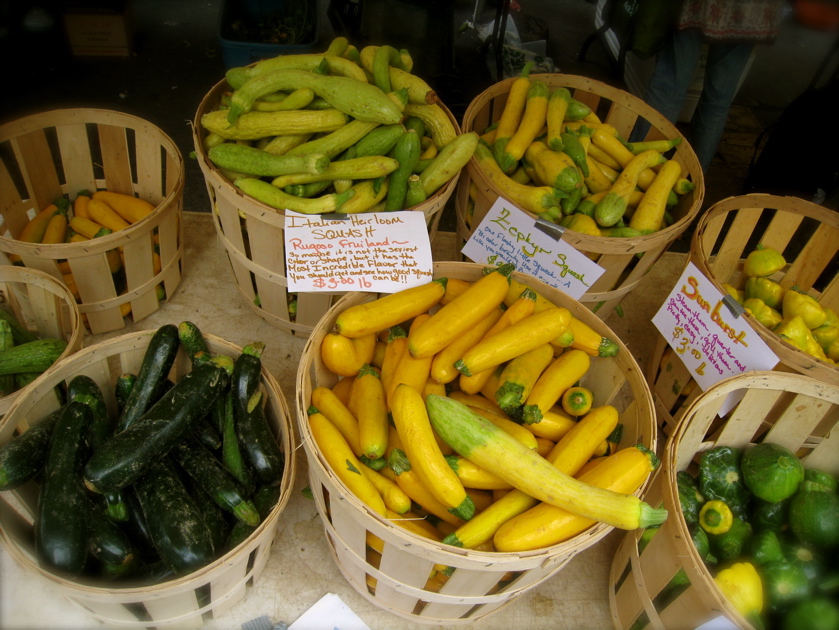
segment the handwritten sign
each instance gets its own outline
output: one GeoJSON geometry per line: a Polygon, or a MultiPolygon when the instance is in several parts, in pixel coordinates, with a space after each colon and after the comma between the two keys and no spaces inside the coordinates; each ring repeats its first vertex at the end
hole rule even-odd
{"type": "Polygon", "coordinates": [[[714,384],[728,377],[755,370],[770,370],[780,361],[777,357],[743,317],[735,317],[723,300],[724,296],[693,263],[689,263],[669,296],[652,321],[681,359],[703,391],[714,384]]]}
{"type": "Polygon", "coordinates": [[[569,244],[554,238],[537,227],[533,218],[504,199],[500,197],[492,206],[483,220],[461,250],[463,254],[475,262],[487,264],[514,263],[517,271],[529,274],[577,299],[581,298],[605,270],[569,244]]]}
{"type": "Polygon", "coordinates": [[[413,211],[353,214],[331,219],[328,215],[307,215],[286,211],[284,234],[286,271],[289,291],[320,292],[340,291],[393,292],[426,283],[433,278],[433,264],[429,237],[423,213],[413,211]]]}

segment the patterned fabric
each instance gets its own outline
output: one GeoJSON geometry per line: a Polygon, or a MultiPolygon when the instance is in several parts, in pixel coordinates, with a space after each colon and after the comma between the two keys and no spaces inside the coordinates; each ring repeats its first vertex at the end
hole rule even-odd
{"type": "Polygon", "coordinates": [[[777,35],[783,14],[784,0],[684,0],[678,24],[678,30],[693,28],[699,29],[708,41],[765,43],[773,40],[777,35]]]}

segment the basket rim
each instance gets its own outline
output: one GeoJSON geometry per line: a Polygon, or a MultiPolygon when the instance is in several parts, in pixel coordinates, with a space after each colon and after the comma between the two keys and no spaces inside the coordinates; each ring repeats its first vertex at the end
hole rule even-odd
{"type": "MultiPolygon", "coordinates": [[[[314,329],[304,348],[298,370],[295,389],[297,423],[301,441],[306,452],[310,475],[315,469],[343,491],[342,499],[348,501],[356,510],[373,519],[380,528],[395,536],[408,536],[413,546],[428,548],[449,558],[453,566],[458,566],[458,559],[475,558],[486,564],[517,560],[534,561],[541,558],[544,564],[562,554],[574,554],[587,548],[616,528],[599,521],[570,539],[548,547],[518,552],[491,552],[459,548],[421,537],[394,524],[371,509],[346,488],[329,467],[315,444],[305,420],[309,403],[304,399],[305,383],[310,380],[307,369],[313,356],[320,349],[314,347],[317,337],[314,333],[349,301],[370,293],[348,292],[332,306],[314,329]]],[[[574,314],[601,331],[618,344],[620,351],[636,374],[643,374],[634,357],[621,339],[601,320],[592,312],[560,291],[521,271],[512,274],[531,285],[542,286],[549,295],[560,293],[578,306],[574,314]]],[[[658,440],[653,397],[646,379],[640,377],[637,382],[642,391],[647,393],[643,400],[644,408],[638,411],[639,418],[648,418],[652,424],[652,449],[658,440]]],[[[488,267],[481,263],[443,261],[434,263],[435,271],[441,266],[455,265],[460,269],[475,271],[488,267]]],[[[635,494],[642,496],[651,479],[652,474],[635,494]]]]}
{"type": "MultiPolygon", "coordinates": [[[[284,224],[285,210],[272,207],[242,192],[228,179],[222,175],[221,171],[209,158],[202,141],[205,132],[200,122],[202,114],[209,111],[212,103],[224,89],[232,89],[226,79],[221,79],[205,94],[196,111],[195,117],[191,122],[193,143],[197,160],[208,183],[229,198],[239,198],[246,202],[236,207],[246,214],[255,216],[261,220],[275,223],[281,228],[284,224]]],[[[446,184],[433,193],[420,206],[431,205],[435,203],[439,204],[439,208],[433,208],[434,213],[440,212],[453,192],[459,179],[459,173],[455,173],[446,184]]],[[[453,124],[457,133],[461,133],[461,126],[450,110],[441,101],[436,102],[446,113],[453,124]]],[[[406,210],[425,210],[418,206],[406,210]]]]}
{"type": "MultiPolygon", "coordinates": [[[[705,194],[705,176],[701,168],[697,168],[696,172],[690,171],[691,176],[695,179],[694,202],[682,218],[667,227],[652,234],[633,237],[596,237],[568,230],[563,237],[574,243],[586,246],[586,250],[597,252],[596,244],[605,242],[609,244],[618,243],[626,244],[630,253],[635,251],[634,247],[658,240],[669,242],[685,231],[696,218],[703,206],[705,194]]],[[[636,96],[624,90],[612,86],[604,82],[579,75],[561,73],[543,74],[531,74],[530,78],[544,81],[551,85],[564,86],[563,79],[568,80],[572,83],[580,82],[607,92],[618,92],[641,111],[636,113],[642,118],[649,120],[649,113],[655,118],[661,118],[661,122],[671,129],[667,130],[683,139],[676,148],[677,154],[685,155],[698,167],[699,163],[694,150],[686,138],[673,123],[667,120],[658,112],[636,96]]],[[[465,111],[463,128],[468,127],[467,122],[480,102],[488,98],[494,91],[512,84],[517,77],[509,77],[490,86],[472,100],[465,111]]],[[[504,197],[502,191],[492,182],[487,179],[484,183],[488,186],[500,197],[504,197]]],[[[473,157],[467,164],[478,172],[482,172],[477,159],[473,157]]],[[[532,213],[522,210],[531,216],[536,217],[532,213]]],[[[578,86],[574,89],[585,89],[578,86]]]]}
{"type": "Polygon", "coordinates": [[[48,109],[0,124],[0,143],[9,141],[23,134],[60,125],[58,121],[47,124],[40,123],[62,115],[81,117],[74,124],[90,123],[99,124],[97,117],[109,117],[135,124],[127,127],[135,131],[144,130],[157,133],[162,141],[161,145],[174,162],[174,169],[177,173],[176,181],[170,192],[159,202],[151,213],[139,221],[119,231],[80,243],[60,243],[56,244],[28,243],[4,236],[0,233],[0,240],[4,245],[4,251],[20,255],[36,255],[41,258],[58,259],[68,258],[68,252],[82,251],[92,254],[102,253],[131,240],[134,236],[160,224],[170,208],[178,208],[177,200],[183,197],[185,185],[185,163],[179,147],[167,133],[146,119],[119,111],[101,108],[65,108],[61,109],[48,109]],[[23,124],[24,130],[18,129],[23,124]]]}
{"type": "MultiPolygon", "coordinates": [[[[287,505],[291,496],[297,473],[295,436],[288,404],[279,384],[267,368],[262,366],[262,380],[283,415],[278,420],[288,444],[280,498],[270,513],[244,541],[206,565],[188,574],[160,583],[142,586],[128,585],[124,588],[114,588],[115,583],[108,583],[108,587],[76,582],[44,569],[34,562],[9,539],[5,530],[0,526],[0,539],[22,567],[79,596],[86,594],[106,595],[115,594],[126,597],[146,594],[154,595],[162,591],[185,589],[191,583],[215,573],[243,550],[251,547],[266,534],[266,530],[275,526],[280,515],[287,505]]],[[[0,427],[12,422],[20,407],[41,389],[49,389],[51,381],[56,378],[56,372],[63,372],[76,362],[82,363],[87,357],[103,355],[99,358],[114,356],[107,351],[111,348],[133,343],[136,350],[143,346],[135,345],[151,338],[158,329],[148,329],[127,333],[93,344],[54,364],[31,384],[32,389],[13,403],[0,422],[0,427]]],[[[215,335],[204,333],[208,345],[242,353],[242,347],[215,335]]],[[[117,352],[127,352],[126,348],[117,352]]]]}

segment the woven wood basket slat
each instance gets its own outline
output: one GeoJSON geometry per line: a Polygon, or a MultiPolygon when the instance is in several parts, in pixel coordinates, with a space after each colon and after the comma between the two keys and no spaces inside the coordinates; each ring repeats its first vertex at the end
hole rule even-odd
{"type": "MultiPolygon", "coordinates": [[[[307,420],[312,390],[319,386],[331,387],[339,379],[322,364],[320,346],[325,335],[331,331],[338,314],[348,307],[375,298],[374,294],[348,293],[330,309],[308,338],[298,370],[296,392],[297,419],[302,443],[307,455],[310,485],[334,560],[342,574],[360,594],[377,606],[400,617],[421,623],[455,625],[472,623],[513,602],[516,598],[557,573],[579,552],[597,543],[611,528],[599,523],[569,541],[548,548],[518,553],[481,552],[442,545],[413,535],[375,514],[348,491],[331,470],[314,443],[307,420]],[[425,589],[427,577],[435,563],[456,567],[454,573],[438,592],[425,589]],[[378,566],[373,565],[366,554],[367,534],[373,534],[385,543],[378,566]],[[517,575],[509,584],[502,581],[509,571],[517,575]]],[[[552,302],[565,307],[601,334],[615,340],[621,349],[614,358],[592,358],[589,372],[583,380],[584,386],[591,388],[598,404],[614,404],[619,411],[623,432],[620,447],[641,443],[654,450],[657,436],[651,396],[638,366],[626,346],[589,310],[563,293],[526,274],[514,273],[516,280],[534,288],[552,302]]],[[[480,277],[485,266],[473,263],[437,262],[434,276],[474,281],[480,277]]]]}
{"type": "MultiPolygon", "coordinates": [[[[279,385],[267,369],[263,368],[261,385],[266,394],[266,416],[286,457],[279,502],[246,541],[206,566],[188,575],[153,585],[139,585],[127,582],[122,586],[112,581],[71,581],[39,567],[33,544],[33,522],[37,510],[38,488],[33,481],[18,490],[0,493],[0,538],[11,555],[25,570],[36,573],[71,602],[86,611],[107,627],[133,628],[164,627],[194,628],[203,626],[203,615],[219,616],[241,600],[260,576],[269,557],[279,519],[290,498],[296,473],[294,438],[288,406],[279,385]]],[[[0,444],[6,444],[18,431],[25,431],[31,421],[37,422],[59,406],[60,402],[51,392],[56,385],[68,382],[78,374],[86,374],[97,382],[112,413],[115,409],[114,385],[117,377],[124,372],[136,373],[144,357],[147,345],[155,330],[122,335],[86,348],[54,366],[17,399],[0,423],[0,444]]],[[[213,335],[204,335],[210,351],[236,358],[242,349],[213,335]]],[[[180,349],[170,376],[176,382],[192,368],[186,352],[180,349]]]]}
{"type": "Polygon", "coordinates": [[[9,144],[14,164],[0,163],[0,251],[8,263],[11,256],[19,256],[23,265],[38,269],[64,282],[57,261],[67,260],[78,288],[79,310],[93,334],[122,329],[126,323],[120,307],[131,304],[131,320],[136,323],[161,306],[156,287],[161,283],[170,297],[180,284],[183,260],[183,226],[180,218],[183,204],[184,168],[182,156],[173,141],[159,129],[143,119],[114,111],[90,109],[66,109],[35,114],[0,126],[0,144],[9,144]],[[86,242],[44,245],[16,240],[31,216],[60,197],[75,199],[78,192],[86,189],[92,191],[103,189],[137,196],[157,206],[148,217],[124,230],[86,242]],[[127,283],[124,291],[114,280],[107,261],[107,251],[121,247],[126,253],[124,266],[127,283]],[[153,234],[158,238],[162,271],[155,271],[152,266],[153,234]]]}
{"type": "MultiPolygon", "coordinates": [[[[581,302],[603,319],[607,318],[629,291],[633,289],[664,251],[689,227],[701,208],[704,197],[704,177],[694,151],[675,126],[637,97],[598,81],[579,76],[559,74],[531,74],[533,80],[541,80],[551,88],[567,87],[574,97],[589,106],[606,122],[614,126],[622,138],[628,138],[638,119],[645,119],[652,124],[647,139],[682,137],[673,157],[682,167],[682,176],[690,178],[696,189],[681,198],[679,204],[670,210],[675,220],[671,226],[654,234],[631,238],[594,237],[567,230],[562,237],[579,251],[592,255],[607,272],[582,298],[581,302]]],[[[490,181],[473,157],[462,172],[456,195],[457,232],[462,241],[468,240],[495,201],[502,196],[502,190],[490,181]],[[474,185],[478,189],[474,205],[470,206],[469,188],[474,185]]],[[[475,131],[482,133],[486,127],[500,118],[510,87],[516,78],[510,78],[495,84],[474,99],[466,110],[462,126],[464,132],[475,131]]]]}
{"type": "Polygon", "coordinates": [[[835,429],[839,418],[839,384],[819,382],[799,373],[751,372],[730,378],[710,388],[690,405],[666,443],[661,466],[651,482],[645,499],[654,505],[664,505],[670,515],[640,555],[637,544],[643,530],[626,533],[612,563],[609,596],[614,628],[629,628],[643,610],[648,615],[650,628],[697,627],[723,613],[737,628],[752,628],[719,591],[694,546],[680,508],[676,474],[683,469],[693,473],[701,453],[716,446],[747,448],[758,441],[777,442],[796,452],[803,448],[802,462],[806,468],[817,468],[839,475],[839,440],[835,429]],[[657,610],[652,601],[680,569],[685,570],[691,586],[662,610],[657,610]],[[729,394],[737,394],[743,398],[727,417],[719,418],[718,413],[729,394]]]}
{"type": "MultiPolygon", "coordinates": [[[[785,288],[797,287],[817,298],[822,306],[837,310],[839,306],[839,271],[837,265],[839,250],[839,213],[798,198],[756,193],[722,200],[707,210],[699,220],[692,241],[690,259],[721,291],[724,283],[740,286],[743,276],[743,264],[746,256],[759,243],[782,252],[788,264],[784,270],[771,277],[785,288]]],[[[660,427],[669,434],[687,407],[701,392],[690,374],[673,354],[665,340],[659,335],[646,372],[656,402],[660,427]]],[[[825,382],[839,382],[839,367],[817,359],[794,347],[757,322],[751,314],[745,312],[744,316],[780,360],[774,371],[800,373],[825,382]]]]}
{"type": "MultiPolygon", "coordinates": [[[[297,303],[296,317],[290,316],[288,307],[290,298],[285,267],[284,242],[284,211],[274,209],[239,191],[208,158],[204,143],[206,133],[200,122],[204,114],[218,109],[223,93],[232,90],[224,79],[210,90],[200,104],[193,122],[193,141],[210,199],[217,233],[227,253],[234,279],[243,298],[255,313],[271,324],[294,335],[308,336],[326,312],[343,293],[300,292],[296,295],[297,303]]],[[[456,190],[459,174],[455,174],[450,181],[424,202],[411,209],[423,212],[431,240],[435,236],[443,209],[456,190]]],[[[440,104],[449,117],[457,133],[461,133],[459,123],[444,105],[440,104]]]]}

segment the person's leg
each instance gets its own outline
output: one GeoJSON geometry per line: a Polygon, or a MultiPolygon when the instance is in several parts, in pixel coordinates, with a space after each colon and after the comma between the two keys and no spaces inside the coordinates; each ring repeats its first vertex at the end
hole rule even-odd
{"type": "MultiPolygon", "coordinates": [[[[687,92],[693,79],[701,50],[702,42],[699,32],[695,30],[674,31],[665,47],[658,53],[654,73],[646,90],[644,101],[672,122],[676,122],[682,109],[687,92]]],[[[646,137],[650,124],[639,119],[630,139],[637,141],[646,137]]]]}
{"type": "Polygon", "coordinates": [[[695,151],[702,167],[703,171],[707,170],[716,151],[724,131],[730,107],[736,93],[742,73],[748,62],[753,49],[753,44],[728,44],[716,43],[709,46],[703,86],[691,124],[691,144],[695,151]]]}

